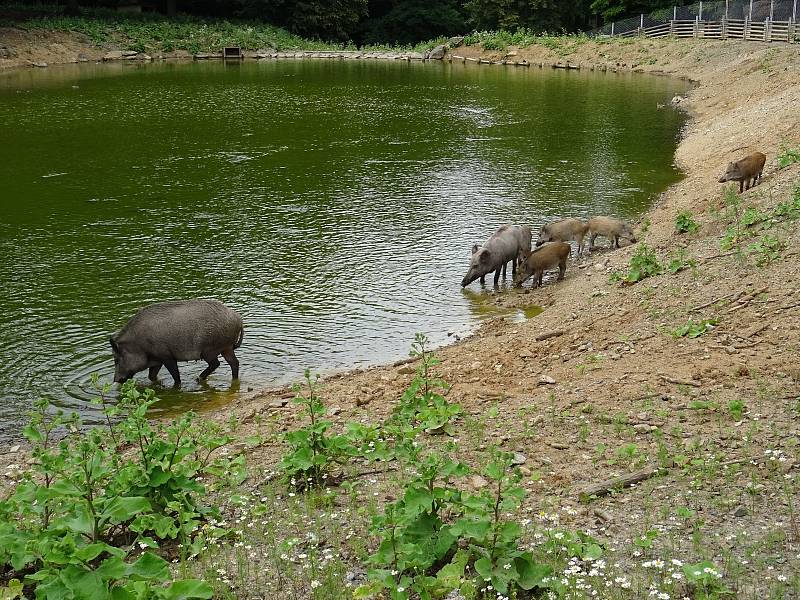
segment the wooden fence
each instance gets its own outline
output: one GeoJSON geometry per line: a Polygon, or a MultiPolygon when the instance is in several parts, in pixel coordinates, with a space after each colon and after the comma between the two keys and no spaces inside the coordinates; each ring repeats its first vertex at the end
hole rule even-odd
{"type": "Polygon", "coordinates": [[[612,23],[588,33],[593,36],[636,37],[640,36],[657,38],[671,36],[681,38],[736,39],[770,42],[800,43],[800,25],[798,21],[798,0],[725,0],[714,2],[700,2],[694,5],[673,8],[670,15],[663,12],[639,16],[612,23]]]}
{"type": "Polygon", "coordinates": [[[696,20],[672,20],[668,22],[645,27],[641,27],[618,34],[611,34],[620,37],[634,37],[638,36],[653,37],[661,37],[672,36],[680,38],[741,39],[754,41],[800,43],[800,26],[794,21],[762,21],[736,20],[704,21],[696,20]]]}

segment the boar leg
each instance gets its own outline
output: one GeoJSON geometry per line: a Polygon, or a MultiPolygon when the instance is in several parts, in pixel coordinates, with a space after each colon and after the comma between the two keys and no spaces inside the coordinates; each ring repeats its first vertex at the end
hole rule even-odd
{"type": "Polygon", "coordinates": [[[152,381],[156,381],[157,379],[158,373],[163,365],[160,364],[149,368],[148,375],[150,380],[152,381]]]}
{"type": "Polygon", "coordinates": [[[199,380],[204,380],[215,370],[219,367],[220,363],[217,357],[216,353],[212,354],[207,354],[201,358],[208,363],[208,367],[199,375],[199,380]]]}
{"type": "Polygon", "coordinates": [[[480,279],[480,283],[483,287],[485,284],[485,276],[481,276],[480,279]]]}
{"type": "Polygon", "coordinates": [[[557,280],[562,280],[565,278],[566,264],[566,259],[559,263],[559,274],[557,280]]]}
{"type": "Polygon", "coordinates": [[[593,250],[594,247],[597,234],[593,232],[593,233],[590,234],[589,251],[593,250]]]}
{"type": "Polygon", "coordinates": [[[181,383],[181,380],[176,360],[167,360],[162,363],[166,368],[172,377],[174,381],[174,387],[179,387],[181,383]]]}
{"type": "Polygon", "coordinates": [[[739,192],[740,194],[743,193],[744,189],[744,180],[740,180],[740,190],[739,192]]]}
{"type": "Polygon", "coordinates": [[[229,365],[231,369],[232,373],[232,379],[238,379],[239,375],[239,362],[234,352],[234,348],[227,348],[222,351],[222,355],[224,359],[229,365]]]}
{"type": "Polygon", "coordinates": [[[619,236],[615,235],[613,236],[612,247],[618,249],[620,248],[619,241],[619,236]]]}
{"type": "Polygon", "coordinates": [[[498,267],[494,275],[494,286],[496,287],[498,286],[502,268],[498,267]]]}

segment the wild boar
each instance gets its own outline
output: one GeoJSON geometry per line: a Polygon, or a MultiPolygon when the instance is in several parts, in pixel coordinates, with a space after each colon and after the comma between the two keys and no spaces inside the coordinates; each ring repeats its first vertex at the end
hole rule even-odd
{"type": "Polygon", "coordinates": [[[546,224],[540,230],[536,245],[539,246],[547,242],[556,241],[567,242],[573,240],[577,242],[577,256],[581,255],[583,248],[583,241],[588,229],[588,225],[585,221],[575,218],[570,218],[546,224]]]}
{"type": "Polygon", "coordinates": [[[589,250],[593,249],[595,240],[599,236],[603,236],[609,239],[612,247],[619,248],[619,238],[627,239],[631,243],[636,243],[636,239],[633,233],[631,226],[623,220],[610,217],[599,216],[591,218],[588,222],[588,230],[590,237],[589,250]]]}
{"type": "Polygon", "coordinates": [[[239,363],[233,351],[241,345],[244,333],[242,319],[238,313],[216,300],[195,299],[191,300],[156,303],[140,309],[121,330],[110,338],[115,364],[114,382],[122,383],[148,367],[150,380],[155,380],[162,365],[167,368],[177,388],[181,382],[177,362],[202,359],[209,365],[198,377],[202,380],[207,378],[220,364],[217,356],[222,355],[231,368],[233,380],[238,378],[239,363]]]}
{"type": "Polygon", "coordinates": [[[720,183],[724,183],[728,181],[737,181],[740,185],[739,193],[751,187],[751,181],[753,186],[760,182],[767,155],[759,152],[755,152],[738,161],[729,163],[726,171],[718,181],[720,183]]]}
{"type": "Polygon", "coordinates": [[[571,247],[569,243],[563,242],[548,242],[531,252],[527,252],[518,266],[518,270],[514,278],[514,285],[519,288],[529,277],[533,276],[533,287],[541,286],[544,272],[558,265],[559,271],[558,280],[564,279],[568,259],[571,253],[571,247]]]}
{"type": "Polygon", "coordinates": [[[502,225],[482,246],[474,245],[472,249],[472,255],[469,268],[461,283],[461,287],[465,287],[480,277],[481,284],[485,284],[485,275],[494,271],[494,285],[497,287],[501,273],[505,276],[508,262],[512,261],[512,275],[516,275],[517,263],[517,258],[521,250],[531,251],[531,227],[515,225],[502,225]]]}

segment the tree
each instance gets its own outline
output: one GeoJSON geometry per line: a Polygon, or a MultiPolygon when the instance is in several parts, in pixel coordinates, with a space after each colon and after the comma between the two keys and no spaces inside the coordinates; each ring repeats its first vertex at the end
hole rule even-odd
{"type": "Polygon", "coordinates": [[[367,0],[242,0],[241,16],[249,18],[258,18],[287,28],[294,32],[304,36],[334,40],[345,40],[350,39],[360,20],[367,15],[367,0]]]}
{"type": "Polygon", "coordinates": [[[467,0],[464,4],[470,23],[477,30],[493,30],[500,29],[513,30],[525,28],[538,32],[556,32],[577,27],[588,17],[584,2],[570,2],[555,0],[467,0]]]}
{"type": "Polygon", "coordinates": [[[370,16],[363,24],[359,41],[363,43],[389,43],[408,44],[441,36],[463,34],[466,30],[466,19],[458,0],[441,0],[437,2],[426,0],[395,0],[391,2],[371,2],[369,9],[370,16]],[[374,6],[381,3],[385,6],[374,6]]]}

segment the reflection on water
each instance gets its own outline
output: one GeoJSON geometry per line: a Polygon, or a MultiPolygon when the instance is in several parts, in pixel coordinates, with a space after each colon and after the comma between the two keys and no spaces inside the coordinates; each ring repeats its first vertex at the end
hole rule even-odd
{"type": "MultiPolygon", "coordinates": [[[[670,164],[683,117],[655,106],[683,90],[684,83],[659,78],[523,69],[487,69],[470,65],[308,61],[245,63],[232,70],[220,64],[88,65],[0,73],[0,181],[0,253],[0,437],[14,432],[33,398],[45,394],[57,405],[93,417],[91,379],[109,380],[113,370],[108,339],[141,306],[161,300],[215,296],[240,312],[245,320],[241,390],[231,388],[226,364],[203,385],[194,381],[204,363],[181,365],[185,386],[174,391],[165,372],[159,385],[163,411],[221,405],[244,391],[291,381],[306,367],[327,370],[387,361],[404,356],[415,331],[425,331],[434,342],[445,342],[449,331],[464,335],[480,320],[497,314],[475,283],[463,293],[459,286],[474,242],[482,242],[502,223],[540,224],[555,217],[604,214],[632,217],[680,175],[670,164]]],[[[498,293],[512,293],[510,275],[498,293]]]]}

